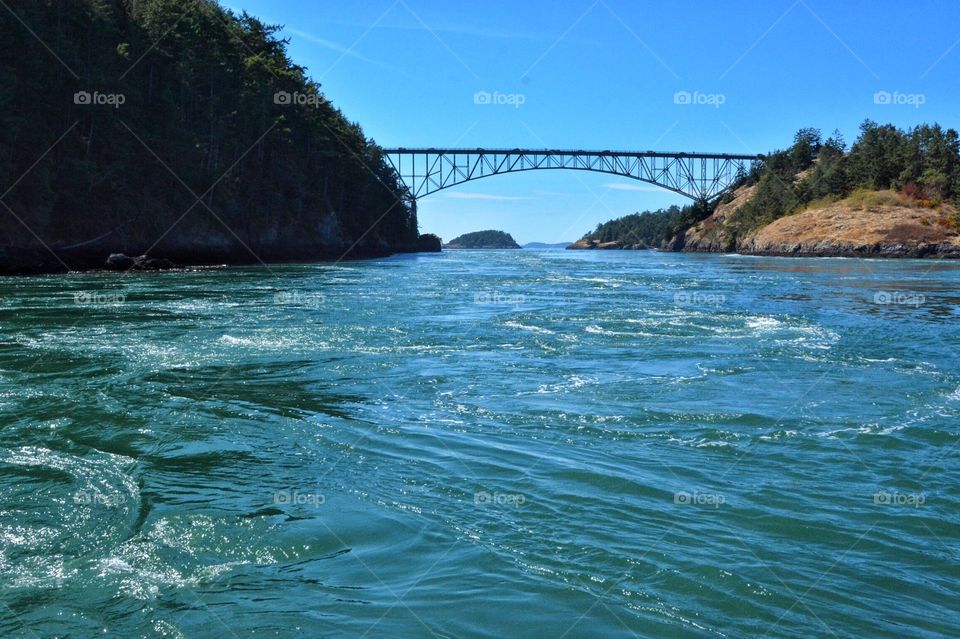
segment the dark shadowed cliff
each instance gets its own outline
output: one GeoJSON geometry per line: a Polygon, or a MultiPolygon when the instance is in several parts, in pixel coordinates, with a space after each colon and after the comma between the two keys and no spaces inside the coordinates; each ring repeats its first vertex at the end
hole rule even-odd
{"type": "Polygon", "coordinates": [[[9,0],[10,11],[0,11],[0,267],[0,272],[31,272],[100,266],[111,252],[157,256],[183,263],[250,262],[365,256],[417,249],[416,211],[405,203],[401,186],[374,143],[327,100],[318,87],[289,57],[276,29],[245,14],[237,16],[208,0],[9,0]]]}

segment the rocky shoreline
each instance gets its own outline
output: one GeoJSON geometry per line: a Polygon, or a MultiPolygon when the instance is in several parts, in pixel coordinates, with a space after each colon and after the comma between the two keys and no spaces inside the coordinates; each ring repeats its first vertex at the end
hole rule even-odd
{"type": "Polygon", "coordinates": [[[814,243],[788,243],[759,246],[739,246],[730,250],[715,248],[694,247],[682,249],[678,252],[720,253],[733,253],[745,255],[787,257],[830,257],[923,259],[927,258],[946,259],[960,259],[960,244],[945,242],[934,244],[921,243],[911,244],[887,244],[881,243],[852,245],[825,240],[814,243]]]}
{"type": "Polygon", "coordinates": [[[960,245],[951,242],[906,244],[841,244],[825,240],[814,243],[789,243],[761,246],[739,246],[729,249],[718,246],[695,246],[676,249],[668,245],[655,248],[638,244],[623,244],[619,242],[595,243],[579,241],[566,247],[571,250],[656,250],[674,252],[705,253],[734,253],[744,255],[782,257],[846,257],[851,258],[960,259],[960,245]]]}
{"type": "Polygon", "coordinates": [[[645,244],[639,243],[630,244],[618,241],[603,242],[587,239],[581,239],[565,247],[570,250],[644,250],[653,248],[645,244]]]}
{"type": "MultiPolygon", "coordinates": [[[[755,195],[755,187],[745,187],[737,192],[731,201],[718,206],[710,216],[655,248],[673,252],[733,253],[756,256],[945,259],[960,259],[960,233],[949,220],[956,214],[952,207],[926,208],[887,194],[888,204],[880,206],[861,206],[844,201],[805,210],[778,219],[762,227],[741,235],[734,230],[731,218],[738,208],[755,195]]],[[[651,248],[645,245],[618,241],[600,243],[585,237],[571,245],[569,249],[592,250],[633,250],[651,248]]]]}
{"type": "Polygon", "coordinates": [[[907,203],[862,208],[842,201],[827,206],[805,210],[776,220],[737,239],[730,240],[735,234],[730,232],[729,216],[732,212],[731,205],[722,205],[709,217],[669,242],[667,248],[691,252],[730,252],[753,255],[812,257],[920,258],[960,259],[960,233],[945,224],[944,211],[914,206],[907,203]]]}
{"type": "Polygon", "coordinates": [[[21,276],[94,271],[117,272],[140,272],[223,265],[236,266],[288,263],[330,262],[345,259],[369,259],[385,257],[395,254],[441,252],[440,239],[431,233],[419,236],[416,245],[392,246],[380,242],[361,244],[354,246],[324,244],[313,246],[301,246],[281,249],[275,246],[247,249],[239,247],[227,249],[216,247],[194,248],[166,248],[154,254],[131,255],[102,248],[62,249],[55,247],[0,247],[0,276],[21,276]]]}

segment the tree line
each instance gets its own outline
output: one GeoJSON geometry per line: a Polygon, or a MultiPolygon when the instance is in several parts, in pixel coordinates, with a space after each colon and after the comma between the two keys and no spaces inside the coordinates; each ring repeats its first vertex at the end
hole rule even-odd
{"type": "Polygon", "coordinates": [[[671,229],[682,216],[683,209],[675,205],[668,208],[651,211],[639,212],[598,224],[594,230],[583,237],[600,243],[617,242],[627,245],[638,245],[652,248],[659,247],[671,229]]]}

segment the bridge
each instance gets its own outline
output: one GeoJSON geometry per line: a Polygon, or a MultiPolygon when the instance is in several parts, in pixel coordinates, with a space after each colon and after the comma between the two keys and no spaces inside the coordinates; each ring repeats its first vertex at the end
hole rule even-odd
{"type": "Polygon", "coordinates": [[[661,187],[701,202],[709,202],[722,196],[742,176],[765,158],[761,155],[611,151],[531,149],[384,148],[385,156],[404,184],[413,200],[446,188],[494,175],[523,171],[560,169],[598,172],[629,178],[661,187]]]}

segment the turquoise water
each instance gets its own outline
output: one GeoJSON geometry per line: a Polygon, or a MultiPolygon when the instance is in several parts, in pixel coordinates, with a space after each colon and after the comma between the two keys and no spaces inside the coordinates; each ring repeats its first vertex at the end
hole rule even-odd
{"type": "Polygon", "coordinates": [[[348,263],[134,275],[97,274],[0,279],[0,637],[956,637],[960,623],[960,497],[960,264],[917,261],[815,260],[633,252],[459,252],[348,263]]]}

